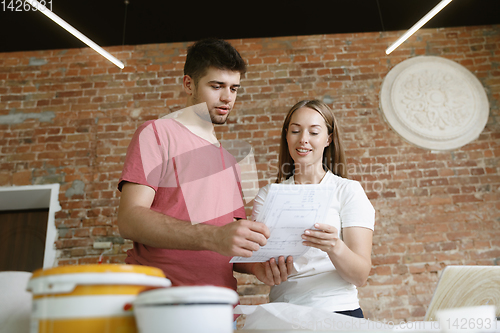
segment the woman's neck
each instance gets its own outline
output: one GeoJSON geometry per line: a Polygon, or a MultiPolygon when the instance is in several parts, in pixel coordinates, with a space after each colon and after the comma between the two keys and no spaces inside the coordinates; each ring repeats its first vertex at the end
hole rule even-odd
{"type": "Polygon", "coordinates": [[[317,166],[309,166],[295,165],[294,182],[297,184],[319,184],[326,174],[326,172],[321,165],[317,166]]]}

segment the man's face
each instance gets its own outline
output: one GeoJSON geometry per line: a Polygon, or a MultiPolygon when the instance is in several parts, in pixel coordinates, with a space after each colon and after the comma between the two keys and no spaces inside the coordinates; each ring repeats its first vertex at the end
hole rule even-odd
{"type": "MultiPolygon", "coordinates": [[[[196,85],[192,80],[186,87],[186,77],[185,80],[185,88],[190,100],[190,104],[194,105],[205,102],[208,108],[210,119],[213,124],[224,124],[235,103],[238,88],[240,87],[240,73],[236,71],[222,70],[210,67],[205,76],[201,77],[196,85]]],[[[188,75],[188,81],[190,80],[188,75]]]]}

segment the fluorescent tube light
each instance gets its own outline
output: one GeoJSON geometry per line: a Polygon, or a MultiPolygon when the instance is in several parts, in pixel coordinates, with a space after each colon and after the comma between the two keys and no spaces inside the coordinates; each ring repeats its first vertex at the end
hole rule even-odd
{"type": "Polygon", "coordinates": [[[124,64],[91,40],[70,25],[39,2],[35,0],[24,0],[27,2],[33,7],[48,17],[63,28],[72,34],[77,38],[86,44],[97,52],[110,61],[121,69],[124,69],[124,64]]]}
{"type": "Polygon", "coordinates": [[[388,55],[419,29],[426,23],[441,10],[453,0],[443,0],[437,5],[428,13],[413,26],[395,42],[388,48],[386,49],[385,53],[388,55]]]}

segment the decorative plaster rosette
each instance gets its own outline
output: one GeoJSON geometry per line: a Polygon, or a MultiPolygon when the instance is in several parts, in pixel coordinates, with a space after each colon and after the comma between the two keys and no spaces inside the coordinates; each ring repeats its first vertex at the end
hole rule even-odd
{"type": "Polygon", "coordinates": [[[458,148],[476,139],[485,127],[489,113],[489,102],[483,87],[477,78],[464,67],[453,61],[439,57],[429,56],[419,56],[404,61],[395,66],[388,74],[384,80],[381,89],[380,104],[384,116],[393,129],[409,142],[421,147],[434,150],[446,150],[458,148]]]}

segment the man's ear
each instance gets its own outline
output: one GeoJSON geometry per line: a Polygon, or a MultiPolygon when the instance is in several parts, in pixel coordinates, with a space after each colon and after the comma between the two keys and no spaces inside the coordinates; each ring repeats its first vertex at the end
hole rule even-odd
{"type": "Polygon", "coordinates": [[[184,75],[183,80],[183,87],[187,95],[192,95],[195,90],[195,84],[193,79],[188,75],[184,75]]]}

